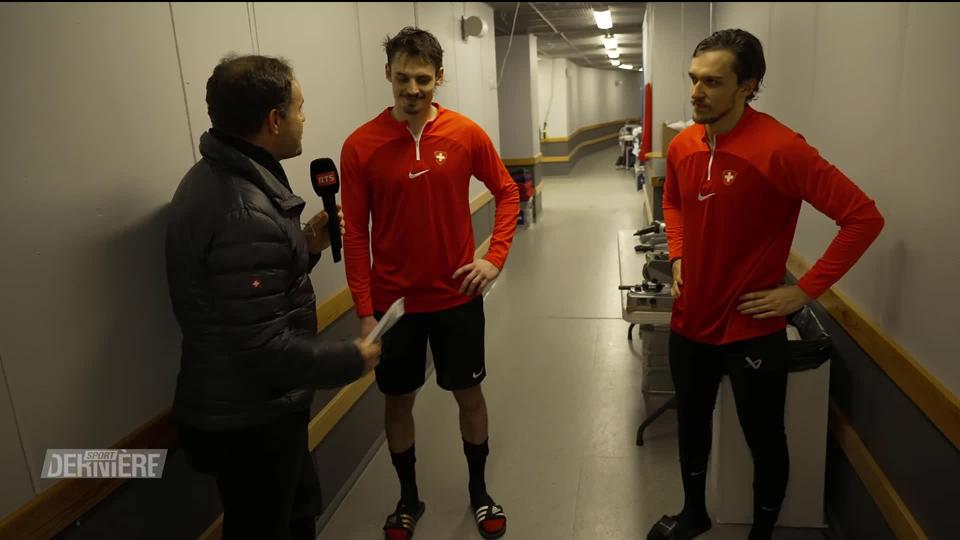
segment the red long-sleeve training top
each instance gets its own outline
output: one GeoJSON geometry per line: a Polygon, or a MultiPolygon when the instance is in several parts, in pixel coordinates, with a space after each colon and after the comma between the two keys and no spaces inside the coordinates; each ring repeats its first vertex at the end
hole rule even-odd
{"type": "Polygon", "coordinates": [[[783,280],[802,202],[806,201],[840,225],[840,231],[819,261],[797,283],[812,298],[818,298],[848,271],[880,233],[884,221],[875,204],[860,189],[797,134],[772,117],[748,107],[733,131],[716,137],[712,150],[704,125],[692,125],[676,136],[669,146],[663,204],[671,260],[682,257],[683,293],[674,303],[671,329],[686,338],[706,344],[722,344],[772,333],[785,327],[785,318],[755,319],[736,310],[743,294],[779,287],[783,280]]]}
{"type": "Polygon", "coordinates": [[[444,310],[466,303],[472,298],[458,292],[464,274],[455,280],[451,277],[457,269],[473,261],[475,249],[469,193],[471,175],[483,182],[494,196],[496,207],[495,220],[489,249],[484,258],[501,269],[505,263],[515,230],[519,208],[519,188],[506,170],[487,134],[469,118],[435,104],[438,110],[436,118],[425,125],[418,140],[408,129],[408,124],[394,119],[389,108],[350,134],[341,151],[341,200],[346,226],[343,244],[347,278],[358,316],[370,316],[374,310],[385,312],[396,299],[405,296],[405,310],[412,313],[444,310]]]}

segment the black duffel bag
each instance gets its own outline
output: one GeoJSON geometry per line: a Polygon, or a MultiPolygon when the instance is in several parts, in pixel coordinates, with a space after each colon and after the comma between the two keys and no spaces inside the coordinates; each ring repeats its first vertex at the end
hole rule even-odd
{"type": "Polygon", "coordinates": [[[787,316],[787,323],[797,328],[801,337],[800,341],[788,341],[788,348],[790,355],[788,370],[794,372],[817,368],[830,358],[832,342],[831,338],[809,306],[805,306],[800,310],[787,316]]]}

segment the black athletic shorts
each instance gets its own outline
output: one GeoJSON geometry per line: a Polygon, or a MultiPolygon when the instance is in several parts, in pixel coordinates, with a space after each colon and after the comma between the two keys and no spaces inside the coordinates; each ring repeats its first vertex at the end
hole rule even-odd
{"type": "MultiPolygon", "coordinates": [[[[415,391],[424,384],[426,376],[426,352],[429,339],[438,386],[449,391],[462,390],[479,384],[486,376],[484,348],[484,331],[485,321],[482,296],[465,304],[443,311],[405,314],[383,337],[380,362],[375,371],[378,386],[383,393],[389,395],[401,395],[415,391]]],[[[381,311],[373,314],[378,321],[383,315],[381,311]]]]}

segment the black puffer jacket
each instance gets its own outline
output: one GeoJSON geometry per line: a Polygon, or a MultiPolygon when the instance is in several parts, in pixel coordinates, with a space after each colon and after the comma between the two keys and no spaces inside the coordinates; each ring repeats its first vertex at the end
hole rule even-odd
{"type": "Polygon", "coordinates": [[[240,428],[261,424],[288,412],[309,407],[314,388],[341,386],[361,376],[363,361],[353,343],[324,343],[317,337],[315,298],[309,276],[312,264],[299,223],[305,202],[291,192],[287,183],[241,150],[241,144],[206,132],[199,143],[203,158],[185,175],[172,201],[166,244],[167,275],[174,311],[183,333],[182,356],[173,411],[177,422],[197,428],[215,430],[240,428]]]}

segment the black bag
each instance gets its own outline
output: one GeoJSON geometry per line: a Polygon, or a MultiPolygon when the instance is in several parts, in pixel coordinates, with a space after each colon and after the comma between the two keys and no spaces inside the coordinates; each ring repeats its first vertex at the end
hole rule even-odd
{"type": "Polygon", "coordinates": [[[810,307],[806,306],[800,310],[787,316],[787,322],[797,328],[801,337],[800,341],[788,341],[789,361],[788,370],[795,372],[817,368],[830,358],[832,345],[831,337],[824,328],[810,307]]]}

